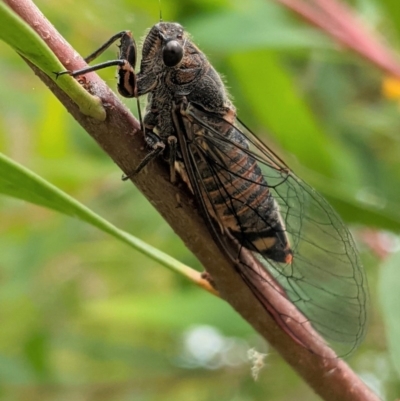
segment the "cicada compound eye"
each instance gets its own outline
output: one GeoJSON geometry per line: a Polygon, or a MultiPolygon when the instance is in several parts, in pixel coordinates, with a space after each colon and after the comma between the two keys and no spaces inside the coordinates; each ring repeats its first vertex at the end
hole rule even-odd
{"type": "Polygon", "coordinates": [[[162,50],[163,60],[164,64],[168,67],[172,67],[175,66],[182,60],[183,56],[183,48],[181,44],[177,41],[175,40],[169,40],[165,45],[162,50]]]}

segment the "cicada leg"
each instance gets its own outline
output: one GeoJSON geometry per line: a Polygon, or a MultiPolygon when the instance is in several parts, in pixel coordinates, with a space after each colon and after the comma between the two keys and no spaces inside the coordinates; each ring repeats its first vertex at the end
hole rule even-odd
{"type": "Polygon", "coordinates": [[[169,153],[168,157],[168,161],[170,169],[170,179],[171,183],[175,183],[176,181],[176,170],[175,166],[177,150],[177,138],[174,136],[169,136],[167,140],[168,147],[169,153]]]}
{"type": "Polygon", "coordinates": [[[105,43],[91,54],[84,59],[88,64],[99,56],[116,41],[120,38],[119,54],[118,59],[108,61],[95,65],[72,71],[67,70],[65,71],[55,73],[57,77],[67,74],[73,77],[76,77],[84,74],[113,66],[117,66],[118,70],[118,90],[121,95],[128,98],[136,97],[136,76],[134,69],[136,64],[137,54],[136,44],[130,31],[121,31],[113,36],[105,43]]]}
{"type": "Polygon", "coordinates": [[[160,138],[160,137],[153,132],[149,131],[145,133],[145,140],[147,144],[152,150],[144,157],[136,168],[133,172],[123,176],[121,180],[125,181],[133,177],[139,173],[148,163],[157,157],[163,152],[165,148],[165,144],[160,138]]]}

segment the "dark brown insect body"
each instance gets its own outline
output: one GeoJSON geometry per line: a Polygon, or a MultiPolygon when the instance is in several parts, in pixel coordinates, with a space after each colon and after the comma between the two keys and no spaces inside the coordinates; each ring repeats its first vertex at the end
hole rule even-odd
{"type": "Polygon", "coordinates": [[[258,261],[262,270],[267,272],[278,285],[263,281],[281,296],[287,297],[309,320],[296,322],[306,328],[311,324],[342,355],[349,354],[358,346],[364,336],[367,318],[368,293],[365,275],[350,233],[337,214],[323,197],[295,176],[281,160],[236,119],[236,111],[219,76],[205,56],[192,42],[179,24],[161,22],[152,27],[144,41],[140,71],[135,75],[136,46],[129,31],[120,32],[86,60],[91,60],[117,39],[121,38],[120,59],[70,73],[74,76],[112,65],[118,65],[118,90],[124,97],[139,97],[147,94],[147,105],[143,123],[146,142],[151,150],[133,174],[138,173],[152,158],[162,155],[169,163],[171,180],[175,181],[176,172],[186,182],[196,198],[198,205],[215,240],[229,254],[238,272],[264,306],[288,334],[294,337],[290,323],[294,318],[270,303],[267,296],[254,284],[254,279],[264,280],[261,271],[252,270],[240,257],[242,248],[250,250],[258,261]],[[227,241],[233,241],[238,249],[226,247],[227,241]]]}
{"type": "MultiPolygon", "coordinates": [[[[198,173],[202,179],[201,191],[209,214],[217,221],[222,230],[228,230],[243,246],[278,262],[290,262],[292,256],[285,228],[280,216],[278,206],[270,193],[268,185],[255,159],[246,152],[249,148],[246,138],[234,125],[236,120],[236,110],[229,99],[220,77],[203,54],[188,38],[179,24],[171,23],[159,23],[153,27],[147,36],[143,45],[141,69],[137,77],[137,97],[148,93],[148,103],[144,120],[145,133],[157,133],[162,142],[167,143],[168,138],[177,136],[175,125],[173,118],[175,112],[185,117],[184,129],[188,143],[194,143],[192,154],[198,173]],[[210,139],[204,137],[212,135],[213,130],[225,139],[219,146],[212,146],[210,139]],[[176,49],[184,50],[179,57],[165,65],[164,58],[169,57],[174,58],[176,49]],[[166,43],[171,46],[172,51],[165,50],[166,43]],[[215,159],[211,169],[209,158],[215,159]],[[196,122],[196,115],[203,123],[196,122]]],[[[179,158],[180,149],[178,144],[176,163],[184,163],[179,158]]],[[[185,170],[183,166],[177,169],[181,172],[185,170]]]]}

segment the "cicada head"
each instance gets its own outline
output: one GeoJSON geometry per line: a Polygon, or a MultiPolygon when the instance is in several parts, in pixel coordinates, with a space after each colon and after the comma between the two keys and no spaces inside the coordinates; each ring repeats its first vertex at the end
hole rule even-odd
{"type": "Polygon", "coordinates": [[[184,49],[186,40],[186,36],[181,25],[177,23],[160,22],[152,27],[143,44],[142,55],[142,68],[147,65],[153,67],[158,66],[175,67],[182,61],[184,54],[184,49]]]}
{"type": "Polygon", "coordinates": [[[199,79],[199,77],[207,71],[208,61],[202,52],[193,44],[181,25],[177,23],[161,22],[152,27],[144,41],[142,49],[142,59],[140,73],[142,81],[139,90],[139,95],[152,91],[159,82],[163,82],[170,88],[177,86],[189,84],[199,79]]]}

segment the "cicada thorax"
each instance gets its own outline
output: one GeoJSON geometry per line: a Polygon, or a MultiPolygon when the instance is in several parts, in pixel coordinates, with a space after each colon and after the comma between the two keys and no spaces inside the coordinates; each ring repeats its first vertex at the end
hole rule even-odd
{"type": "MultiPolygon", "coordinates": [[[[267,183],[257,162],[247,151],[249,147],[247,140],[235,127],[222,118],[214,118],[209,115],[207,119],[208,126],[201,126],[195,123],[185,125],[190,129],[193,140],[191,147],[201,179],[203,196],[208,212],[224,230],[228,230],[238,241],[241,245],[274,261],[288,263],[292,262],[292,252],[286,232],[285,226],[280,214],[279,208],[271,193],[267,183]],[[212,138],[218,132],[218,138],[212,138]]],[[[192,115],[204,113],[191,106],[192,115]]]]}

